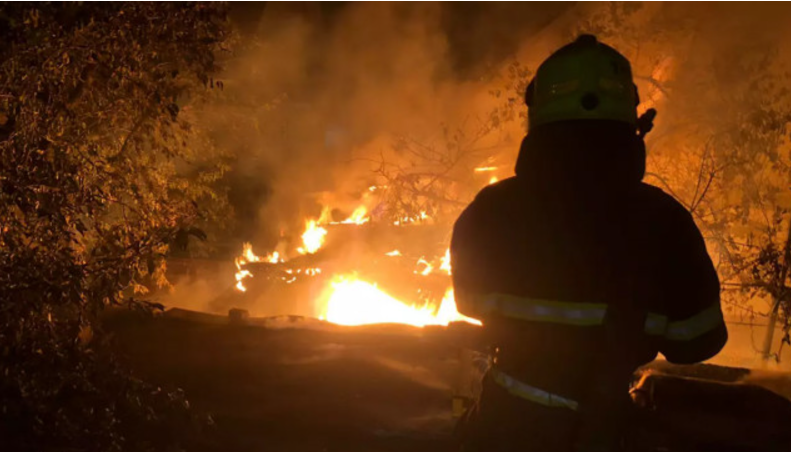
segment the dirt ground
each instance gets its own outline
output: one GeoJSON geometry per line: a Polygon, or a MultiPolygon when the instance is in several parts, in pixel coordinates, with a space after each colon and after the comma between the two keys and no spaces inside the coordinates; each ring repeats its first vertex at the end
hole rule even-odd
{"type": "Polygon", "coordinates": [[[183,387],[194,407],[211,413],[222,450],[233,451],[419,451],[451,450],[452,417],[451,412],[452,387],[459,367],[456,348],[431,338],[433,333],[409,327],[391,326],[367,328],[267,328],[167,318],[147,321],[125,318],[113,320],[113,328],[132,368],[141,376],[160,385],[183,387]]]}
{"type": "MultiPolygon", "coordinates": [[[[194,408],[210,413],[216,424],[208,451],[255,451],[324,452],[453,451],[452,396],[459,386],[460,360],[459,334],[443,327],[421,329],[395,325],[340,327],[298,318],[253,320],[253,324],[233,324],[225,317],[175,310],[157,319],[144,319],[128,314],[114,315],[109,322],[130,365],[138,375],[163,386],[184,388],[194,408]]],[[[787,445],[784,425],[791,425],[791,403],[778,395],[791,389],[791,375],[761,376],[763,387],[739,385],[749,374],[747,370],[712,366],[670,366],[660,363],[654,367],[650,393],[664,394],[656,408],[646,411],[651,424],[662,425],[662,432],[649,432],[650,441],[679,442],[666,432],[677,431],[685,445],[691,435],[697,435],[707,444],[725,443],[739,446],[727,450],[791,450],[773,447],[781,440],[787,445]],[[726,436],[721,435],[724,425],[731,425],[726,436]]],[[[717,445],[699,450],[725,450],[717,445]]]]}

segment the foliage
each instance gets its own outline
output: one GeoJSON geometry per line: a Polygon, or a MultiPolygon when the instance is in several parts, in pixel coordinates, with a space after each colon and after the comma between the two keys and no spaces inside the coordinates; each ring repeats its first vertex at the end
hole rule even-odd
{"type": "Polygon", "coordinates": [[[125,303],[148,311],[152,307],[136,298],[151,285],[164,284],[165,259],[171,242],[184,241],[185,234],[201,235],[198,226],[222,213],[223,197],[214,184],[225,169],[207,140],[190,126],[191,107],[205,95],[215,69],[214,54],[225,33],[224,9],[214,4],[153,4],[143,3],[67,4],[5,4],[0,12],[0,34],[5,45],[0,49],[0,340],[2,347],[0,362],[0,442],[9,450],[167,450],[182,447],[199,426],[182,395],[154,388],[129,376],[115,361],[99,321],[106,307],[125,303]]]}

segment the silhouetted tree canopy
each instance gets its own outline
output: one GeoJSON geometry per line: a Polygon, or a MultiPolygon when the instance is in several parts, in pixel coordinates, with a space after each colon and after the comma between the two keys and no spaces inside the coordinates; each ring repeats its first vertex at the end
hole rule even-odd
{"type": "Polygon", "coordinates": [[[226,35],[225,11],[218,4],[168,3],[4,4],[0,10],[0,195],[0,443],[3,450],[168,450],[181,448],[202,426],[180,393],[165,391],[134,379],[115,362],[98,319],[107,306],[126,304],[148,311],[152,306],[136,298],[150,286],[164,283],[165,258],[171,242],[183,240],[185,233],[200,236],[199,226],[223,208],[223,199],[213,184],[225,170],[203,136],[190,126],[190,109],[213,84],[216,51],[226,35]]]}

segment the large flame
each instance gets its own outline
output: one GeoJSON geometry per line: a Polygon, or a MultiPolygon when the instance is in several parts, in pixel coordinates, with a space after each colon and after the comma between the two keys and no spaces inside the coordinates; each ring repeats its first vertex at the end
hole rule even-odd
{"type": "Polygon", "coordinates": [[[244,279],[248,278],[253,276],[252,272],[242,267],[247,264],[264,261],[271,263],[275,263],[284,262],[277,251],[275,251],[264,258],[257,256],[253,251],[251,243],[244,243],[243,248],[242,255],[234,260],[237,271],[235,274],[235,278],[237,282],[235,286],[238,291],[245,292],[247,289],[244,283],[244,279]]]}
{"type": "MultiPolygon", "coordinates": [[[[401,300],[379,288],[376,283],[361,279],[353,273],[340,272],[325,278],[320,268],[287,268],[281,265],[279,278],[286,283],[292,283],[303,277],[319,277],[318,283],[325,286],[321,296],[316,299],[316,316],[330,322],[343,325],[358,325],[382,323],[402,323],[420,327],[428,325],[445,325],[455,321],[462,321],[480,325],[481,321],[465,316],[458,312],[452,287],[448,288],[441,302],[431,301],[401,300]]],[[[307,220],[301,237],[302,245],[296,251],[303,255],[316,253],[324,244],[328,230],[321,226],[345,224],[362,225],[372,220],[367,206],[371,206],[372,193],[388,187],[372,185],[363,194],[364,204],[356,208],[349,217],[342,221],[333,221],[331,206],[325,205],[318,220],[307,220]]],[[[275,251],[264,258],[255,255],[250,244],[244,243],[242,255],[236,259],[237,272],[235,276],[237,291],[246,292],[244,281],[254,275],[249,268],[245,268],[245,264],[260,262],[275,264],[285,264],[285,260],[275,251]]],[[[434,281],[441,275],[452,275],[450,250],[446,249],[443,256],[426,257],[422,256],[416,260],[413,273],[422,276],[432,276],[425,281],[434,281]]],[[[392,222],[396,226],[431,223],[435,220],[423,209],[418,213],[412,213],[399,216],[392,222]]],[[[498,167],[485,165],[474,168],[474,172],[487,176],[489,185],[498,182],[498,167]]],[[[399,263],[408,258],[398,250],[394,249],[384,255],[392,257],[400,257],[399,263]]]]}
{"type": "Polygon", "coordinates": [[[452,287],[447,289],[439,308],[437,312],[437,318],[443,322],[448,321],[442,325],[451,322],[461,321],[477,325],[482,325],[482,321],[464,315],[459,312],[458,311],[455,299],[454,289],[452,287]]]}
{"type": "Polygon", "coordinates": [[[369,221],[370,217],[366,216],[367,214],[367,208],[364,206],[360,206],[354,211],[350,217],[340,223],[347,224],[355,224],[360,225],[365,223],[369,221]]]}
{"type": "Polygon", "coordinates": [[[242,257],[245,263],[256,262],[260,261],[260,257],[254,254],[252,247],[252,244],[248,242],[243,244],[243,248],[242,257]]]}
{"type": "MultiPolygon", "coordinates": [[[[448,288],[443,298],[438,306],[431,303],[418,303],[403,301],[378,288],[376,283],[365,281],[352,274],[334,276],[327,284],[322,295],[317,299],[316,316],[323,320],[342,325],[359,325],[385,323],[399,323],[422,327],[428,325],[447,325],[452,322],[461,321],[479,325],[481,321],[462,315],[457,309],[452,288],[448,288]]],[[[236,259],[236,289],[242,292],[246,291],[243,281],[254,274],[243,266],[248,263],[259,262],[284,263],[276,251],[264,258],[255,255],[250,244],[244,243],[242,256],[236,259]]],[[[420,257],[417,262],[415,273],[426,276],[438,269],[450,275],[449,249],[445,255],[439,259],[440,265],[434,265],[424,257],[420,257]]],[[[321,274],[321,268],[285,268],[282,280],[287,283],[293,283],[299,275],[313,277],[321,274]]],[[[399,251],[395,250],[386,254],[390,256],[403,256],[399,251]]],[[[308,231],[312,230],[309,225],[308,231]]]]}
{"type": "Polygon", "coordinates": [[[321,313],[319,318],[336,324],[354,326],[359,325],[383,323],[398,323],[421,327],[429,325],[446,325],[454,321],[464,321],[480,325],[479,321],[462,315],[457,311],[452,289],[448,289],[438,309],[426,304],[421,306],[407,304],[379,289],[375,284],[359,279],[353,275],[344,275],[335,278],[331,283],[321,307],[321,313]]]}
{"type": "Polygon", "coordinates": [[[451,263],[450,252],[449,248],[447,248],[445,254],[441,259],[441,264],[439,268],[443,271],[447,273],[449,276],[451,273],[451,263]]]}
{"type": "MultiPolygon", "coordinates": [[[[405,300],[397,298],[378,287],[376,283],[359,278],[356,273],[341,272],[324,276],[318,267],[304,268],[292,267],[276,251],[262,258],[254,253],[251,244],[245,243],[240,257],[236,259],[236,289],[242,292],[248,291],[243,282],[253,276],[252,267],[245,267],[246,264],[264,262],[279,265],[279,278],[286,283],[292,283],[301,278],[321,278],[313,280],[323,286],[322,295],[315,299],[315,316],[329,322],[344,325],[357,325],[387,323],[400,323],[420,327],[428,325],[447,325],[452,322],[462,321],[480,325],[478,320],[464,316],[457,309],[452,288],[448,288],[442,300],[426,300],[423,295],[415,294],[415,300],[405,300]]],[[[366,206],[359,206],[345,221],[331,222],[331,209],[325,206],[318,220],[307,220],[301,237],[302,245],[295,250],[302,255],[316,253],[323,245],[329,231],[321,225],[351,224],[362,225],[371,220],[366,206]]],[[[447,248],[443,256],[428,257],[422,256],[415,261],[414,274],[433,277],[425,281],[435,281],[435,277],[442,275],[446,277],[451,274],[450,252],[447,248]]],[[[400,225],[421,223],[431,219],[424,210],[417,214],[400,218],[393,224],[400,225]]],[[[385,256],[399,256],[402,260],[409,258],[397,250],[391,250],[385,256]]],[[[482,171],[491,171],[489,167],[482,171]]]]}
{"type": "Polygon", "coordinates": [[[235,278],[237,282],[235,286],[239,291],[245,292],[247,289],[244,284],[242,280],[253,275],[250,271],[239,269],[235,274],[235,278]]]}
{"type": "Polygon", "coordinates": [[[301,237],[303,242],[303,246],[297,249],[300,254],[311,254],[316,252],[323,244],[328,231],[320,226],[318,224],[316,220],[308,220],[306,223],[306,228],[301,237]]]}

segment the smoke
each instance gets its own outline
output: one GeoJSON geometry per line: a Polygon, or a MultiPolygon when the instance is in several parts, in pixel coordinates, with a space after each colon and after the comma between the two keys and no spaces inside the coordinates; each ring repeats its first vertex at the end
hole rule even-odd
{"type": "Polygon", "coordinates": [[[718,141],[744,123],[746,115],[770,103],[786,102],[788,63],[791,59],[786,19],[791,11],[787,5],[610,3],[576,4],[394,4],[390,3],[298,4],[268,3],[264,6],[232,6],[237,37],[223,63],[223,89],[202,113],[214,142],[235,155],[227,179],[236,227],[226,239],[233,250],[250,240],[261,253],[274,248],[283,235],[299,234],[305,218],[318,218],[324,205],[336,208],[340,218],[364,201],[368,186],[382,185],[381,160],[408,168],[416,162],[402,146],[405,142],[447,155],[457,143],[468,143],[471,153],[448,173],[465,187],[449,186],[463,203],[487,182],[470,170],[477,164],[497,165],[499,178],[509,177],[525,127],[522,91],[533,71],[551,52],[581,33],[594,33],[630,58],[644,109],[655,106],[659,111],[656,128],[649,136],[648,180],[688,202],[695,197],[694,173],[700,162],[690,158],[714,136],[718,141]]]}
{"type": "MultiPolygon", "coordinates": [[[[232,150],[235,159],[228,181],[238,224],[233,238],[256,241],[269,248],[282,232],[298,226],[308,216],[318,217],[322,203],[349,210],[358,203],[366,188],[380,182],[375,171],[383,156],[392,163],[404,163],[396,149],[400,139],[447,151],[448,135],[460,130],[470,138],[481,129],[488,129],[476,143],[478,161],[496,160],[506,166],[505,178],[524,130],[522,87],[543,58],[581,32],[595,33],[632,60],[644,108],[659,107],[658,127],[650,140],[652,154],[672,154],[669,148],[678,144],[653,138],[692,120],[720,128],[737,121],[751,85],[767,62],[787,61],[785,6],[751,5],[584,4],[580,5],[493,4],[402,4],[358,3],[335,5],[270,3],[265,6],[238,6],[233,10],[237,39],[220,75],[225,89],[203,112],[217,145],[232,150]]],[[[656,172],[670,171],[667,166],[650,168],[656,172]]]]}
{"type": "MultiPolygon", "coordinates": [[[[346,210],[354,208],[367,187],[381,182],[374,171],[384,154],[389,162],[401,162],[393,146],[399,139],[444,149],[448,139],[444,131],[472,133],[489,125],[491,112],[504,105],[521,108],[521,97],[504,71],[524,39],[550,24],[568,6],[493,7],[432,4],[352,4],[339,6],[269,4],[263,9],[246,8],[235,13],[238,39],[220,77],[225,87],[219,99],[204,112],[218,145],[233,150],[236,160],[228,179],[239,224],[234,237],[270,247],[282,232],[299,227],[306,216],[318,217],[322,203],[346,210]],[[498,90],[503,94],[497,99],[491,91],[498,90]]],[[[513,156],[523,131],[523,121],[502,121],[501,125],[475,144],[480,149],[508,150],[513,156]]],[[[482,153],[481,160],[495,152],[482,153]]]]}

